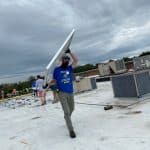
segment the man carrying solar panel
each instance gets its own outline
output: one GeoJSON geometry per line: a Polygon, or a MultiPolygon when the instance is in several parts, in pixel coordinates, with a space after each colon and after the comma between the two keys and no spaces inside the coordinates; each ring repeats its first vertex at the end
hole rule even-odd
{"type": "Polygon", "coordinates": [[[73,86],[73,66],[74,68],[77,64],[78,60],[76,56],[68,49],[64,55],[62,56],[61,60],[61,64],[60,66],[55,68],[53,74],[53,80],[55,80],[57,85],[58,91],[58,96],[62,106],[62,108],[64,112],[64,116],[69,132],[71,138],[75,138],[76,136],[76,134],[75,134],[71,119],[71,115],[74,110],[74,103],[73,86]],[[72,63],[70,63],[70,56],[69,58],[70,55],[72,59],[72,63]],[[69,56],[68,55],[69,53],[69,56]]]}

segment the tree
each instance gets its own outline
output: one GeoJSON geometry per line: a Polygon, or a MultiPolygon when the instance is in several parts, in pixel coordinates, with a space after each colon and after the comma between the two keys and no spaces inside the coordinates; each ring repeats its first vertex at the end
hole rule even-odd
{"type": "Polygon", "coordinates": [[[29,82],[33,82],[35,79],[35,77],[34,76],[30,76],[28,79],[29,82]]]}
{"type": "Polygon", "coordinates": [[[27,81],[18,82],[18,83],[3,84],[0,85],[0,91],[3,90],[5,94],[10,93],[12,93],[13,89],[17,89],[15,90],[19,91],[19,93],[23,94],[27,93],[27,90],[25,89],[30,89],[31,87],[32,81],[36,80],[34,79],[36,78],[32,76],[30,77],[29,77],[27,81]]]}
{"type": "Polygon", "coordinates": [[[150,51],[146,51],[148,52],[142,52],[139,56],[139,57],[143,56],[150,55],[150,51]]]}
{"type": "Polygon", "coordinates": [[[115,60],[111,59],[107,62],[113,62],[115,60]]]}
{"type": "Polygon", "coordinates": [[[134,60],[132,58],[124,57],[123,58],[124,62],[128,62],[134,60]]]}
{"type": "Polygon", "coordinates": [[[77,73],[86,71],[94,69],[98,68],[96,67],[98,66],[91,64],[85,64],[87,65],[79,66],[78,66],[74,69],[74,73],[77,73]]]}

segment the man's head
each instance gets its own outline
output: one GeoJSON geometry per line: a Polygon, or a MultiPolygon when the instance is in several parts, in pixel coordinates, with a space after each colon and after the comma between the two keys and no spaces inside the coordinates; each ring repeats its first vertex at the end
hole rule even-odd
{"type": "Polygon", "coordinates": [[[37,79],[40,79],[42,77],[39,75],[37,75],[37,79]]]}
{"type": "Polygon", "coordinates": [[[70,59],[70,57],[66,55],[63,55],[62,58],[62,67],[66,68],[67,67],[68,67],[70,59]]]}

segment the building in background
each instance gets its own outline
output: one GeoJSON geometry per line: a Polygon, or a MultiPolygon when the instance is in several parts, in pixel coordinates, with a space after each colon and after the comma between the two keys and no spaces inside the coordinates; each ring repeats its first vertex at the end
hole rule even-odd
{"type": "Polygon", "coordinates": [[[121,60],[112,60],[106,63],[100,63],[98,64],[98,68],[100,76],[105,76],[109,75],[122,73],[126,71],[126,69],[125,64],[123,59],[119,59],[121,60]]]}
{"type": "Polygon", "coordinates": [[[134,70],[134,65],[133,60],[132,60],[125,62],[125,66],[127,70],[127,71],[134,70]]]}
{"type": "Polygon", "coordinates": [[[134,57],[133,60],[135,70],[149,69],[150,67],[150,55],[144,55],[146,56],[134,57]]]}
{"type": "Polygon", "coordinates": [[[90,70],[78,73],[74,73],[75,78],[77,76],[84,77],[95,76],[99,76],[99,70],[97,69],[94,69],[90,70]]]}

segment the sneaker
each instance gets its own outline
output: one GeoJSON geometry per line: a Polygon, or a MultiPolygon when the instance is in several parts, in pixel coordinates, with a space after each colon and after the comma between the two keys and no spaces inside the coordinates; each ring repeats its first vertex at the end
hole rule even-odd
{"type": "Polygon", "coordinates": [[[41,104],[42,105],[46,105],[46,101],[41,104]]]}
{"type": "Polygon", "coordinates": [[[107,105],[109,106],[105,106],[104,109],[104,110],[108,110],[113,109],[113,106],[111,105],[107,105]]]}
{"type": "Polygon", "coordinates": [[[71,138],[75,138],[76,136],[75,132],[74,131],[70,131],[70,136],[71,138]]]}
{"type": "Polygon", "coordinates": [[[57,103],[59,101],[57,100],[53,100],[52,103],[53,104],[57,103]]]}

